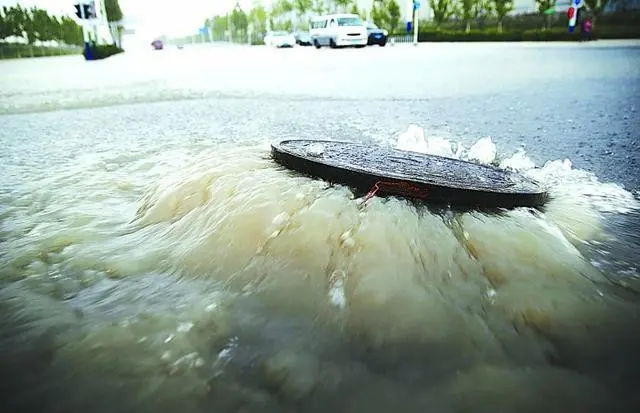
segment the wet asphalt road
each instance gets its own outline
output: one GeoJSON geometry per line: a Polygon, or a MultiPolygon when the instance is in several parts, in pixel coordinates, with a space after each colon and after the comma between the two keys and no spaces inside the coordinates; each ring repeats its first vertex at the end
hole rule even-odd
{"type": "Polygon", "coordinates": [[[9,134],[15,122],[23,124],[37,118],[53,122],[69,132],[68,123],[82,122],[94,134],[102,134],[99,125],[108,124],[134,136],[181,132],[196,140],[219,136],[225,140],[249,142],[259,136],[271,139],[288,138],[386,139],[413,123],[425,128],[428,134],[442,136],[470,144],[488,135],[497,143],[499,152],[511,152],[522,145],[536,162],[568,158],[577,167],[593,171],[602,179],[620,183],[632,190],[640,190],[640,179],[637,170],[640,154],[640,44],[636,42],[601,42],[586,44],[423,44],[418,47],[399,45],[395,47],[335,50],[306,48],[275,50],[267,48],[199,46],[155,52],[133,52],[100,62],[85,63],[78,56],[1,62],[0,114],[94,107],[98,109],[3,118],[9,134]]]}

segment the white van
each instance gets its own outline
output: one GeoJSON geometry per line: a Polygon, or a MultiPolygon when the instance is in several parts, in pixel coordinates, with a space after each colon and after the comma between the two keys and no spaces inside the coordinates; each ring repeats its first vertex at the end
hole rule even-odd
{"type": "Polygon", "coordinates": [[[366,23],[357,14],[331,14],[312,18],[310,22],[310,34],[311,40],[315,47],[329,46],[333,48],[346,46],[357,47],[366,47],[368,38],[366,23]]]}

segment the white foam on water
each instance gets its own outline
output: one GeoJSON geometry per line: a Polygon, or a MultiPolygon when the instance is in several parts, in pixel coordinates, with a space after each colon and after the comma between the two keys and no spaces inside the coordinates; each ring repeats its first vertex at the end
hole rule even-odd
{"type": "Polygon", "coordinates": [[[544,165],[538,166],[528,157],[525,150],[521,148],[512,155],[502,154],[498,164],[497,147],[489,137],[480,139],[467,149],[459,142],[452,142],[444,138],[425,138],[426,132],[418,126],[412,124],[406,131],[398,135],[395,142],[396,149],[419,152],[472,161],[482,164],[497,164],[502,168],[515,170],[536,181],[549,192],[552,198],[548,214],[571,238],[582,239],[588,237],[584,232],[596,231],[599,214],[608,212],[625,213],[640,209],[640,203],[637,196],[615,183],[602,182],[591,172],[574,168],[569,159],[547,161],[544,165]]]}

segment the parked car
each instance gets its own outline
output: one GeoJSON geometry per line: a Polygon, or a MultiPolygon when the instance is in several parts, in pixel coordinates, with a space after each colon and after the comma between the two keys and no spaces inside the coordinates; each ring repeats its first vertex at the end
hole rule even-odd
{"type": "Polygon", "coordinates": [[[311,28],[310,33],[313,44],[318,49],[324,46],[328,46],[332,48],[341,47],[349,47],[364,48],[367,44],[367,30],[365,22],[357,14],[332,14],[313,17],[310,22],[311,28]]]}
{"type": "Polygon", "coordinates": [[[376,24],[369,22],[367,25],[368,42],[366,43],[369,45],[378,45],[382,47],[386,45],[388,37],[388,33],[385,29],[380,29],[376,24]]]}
{"type": "Polygon", "coordinates": [[[306,31],[299,31],[295,33],[294,32],[294,36],[298,45],[305,46],[311,46],[312,44],[310,33],[306,31]]]}
{"type": "Polygon", "coordinates": [[[265,45],[279,48],[284,47],[292,47],[296,44],[296,40],[293,34],[286,31],[275,31],[273,32],[268,32],[264,39],[265,45]]]}

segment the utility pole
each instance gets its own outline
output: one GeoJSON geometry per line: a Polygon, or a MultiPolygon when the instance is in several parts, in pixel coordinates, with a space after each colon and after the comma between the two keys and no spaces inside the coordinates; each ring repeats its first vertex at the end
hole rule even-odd
{"type": "Polygon", "coordinates": [[[419,19],[420,12],[420,7],[421,5],[420,0],[413,0],[414,18],[413,38],[413,42],[414,46],[418,46],[419,19]]]}

